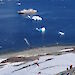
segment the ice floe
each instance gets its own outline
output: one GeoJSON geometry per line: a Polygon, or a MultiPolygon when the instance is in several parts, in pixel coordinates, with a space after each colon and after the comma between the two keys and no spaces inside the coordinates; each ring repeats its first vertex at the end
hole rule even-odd
{"type": "Polygon", "coordinates": [[[65,35],[65,33],[61,31],[59,32],[58,33],[58,34],[63,35],[65,35]]]}
{"type": "Polygon", "coordinates": [[[29,14],[33,14],[37,13],[37,10],[31,9],[24,9],[17,12],[20,14],[24,14],[28,15],[29,14]]]}
{"type": "Polygon", "coordinates": [[[36,30],[40,32],[45,33],[46,28],[44,27],[40,28],[36,28],[36,30]]]}
{"type": "Polygon", "coordinates": [[[39,16],[32,16],[28,15],[27,18],[37,21],[41,21],[43,19],[39,16]]]}
{"type": "Polygon", "coordinates": [[[33,15],[32,20],[38,20],[36,21],[40,20],[41,22],[42,18],[39,16],[34,16],[33,15]]]}

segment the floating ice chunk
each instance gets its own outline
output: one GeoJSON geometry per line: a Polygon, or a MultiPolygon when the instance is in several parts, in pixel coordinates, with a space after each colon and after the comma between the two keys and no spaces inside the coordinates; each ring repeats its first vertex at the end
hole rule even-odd
{"type": "Polygon", "coordinates": [[[21,4],[20,2],[17,3],[19,7],[21,4]]]}
{"type": "Polygon", "coordinates": [[[44,31],[46,30],[44,26],[42,29],[41,27],[41,31],[44,32],[46,32],[44,31]]]}
{"type": "Polygon", "coordinates": [[[63,35],[66,33],[60,31],[59,33],[58,31],[58,34],[63,35]]]}
{"type": "Polygon", "coordinates": [[[38,20],[42,20],[42,18],[38,16],[31,16],[29,15],[27,16],[29,19],[36,20],[34,21],[38,20]]]}
{"type": "Polygon", "coordinates": [[[40,32],[41,30],[38,28],[35,29],[40,32]]]}
{"type": "Polygon", "coordinates": [[[28,14],[33,14],[37,13],[37,10],[31,9],[24,9],[20,11],[17,12],[20,14],[25,14],[30,15],[28,14]]]}
{"type": "Polygon", "coordinates": [[[44,33],[46,29],[47,28],[44,27],[40,28],[36,28],[37,31],[44,33]]]}
{"type": "Polygon", "coordinates": [[[30,15],[26,16],[30,19],[31,19],[31,16],[30,15]]]}
{"type": "Polygon", "coordinates": [[[38,16],[33,16],[32,19],[35,20],[42,20],[42,18],[38,16]]]}

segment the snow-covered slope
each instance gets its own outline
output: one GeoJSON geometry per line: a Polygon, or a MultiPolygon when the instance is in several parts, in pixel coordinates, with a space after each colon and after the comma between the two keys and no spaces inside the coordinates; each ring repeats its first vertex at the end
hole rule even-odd
{"type": "Polygon", "coordinates": [[[40,57],[38,61],[38,59],[34,61],[26,63],[22,62],[10,63],[6,63],[6,65],[5,65],[1,68],[0,69],[0,75],[54,75],[65,70],[66,70],[67,66],[69,69],[69,67],[72,63],[73,67],[75,67],[75,58],[74,60],[75,54],[71,53],[67,53],[69,54],[65,54],[57,56],[50,56],[52,55],[44,56],[40,57]]]}

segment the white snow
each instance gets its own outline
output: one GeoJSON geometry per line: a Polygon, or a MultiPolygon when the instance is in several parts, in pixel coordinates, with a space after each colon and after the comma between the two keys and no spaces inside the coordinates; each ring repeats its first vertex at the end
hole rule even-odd
{"type": "Polygon", "coordinates": [[[75,54],[73,53],[67,53],[69,54],[65,54],[57,56],[53,56],[49,55],[40,57],[39,60],[31,61],[33,62],[28,62],[28,63],[17,66],[14,66],[14,64],[17,65],[17,64],[21,64],[21,62],[16,63],[12,63],[11,65],[11,63],[7,63],[7,65],[6,65],[2,68],[0,68],[0,75],[54,75],[65,70],[66,70],[67,66],[69,69],[69,67],[72,63],[73,67],[75,67],[75,61],[74,57],[75,59],[75,54]],[[33,63],[38,63],[39,65],[39,66],[36,64],[33,63]],[[26,66],[27,66],[26,68],[22,68],[26,66]],[[40,72],[41,72],[41,74],[37,74],[40,72]]]}
{"type": "Polygon", "coordinates": [[[64,49],[59,52],[61,52],[72,51],[75,49],[71,48],[69,49],[64,49]]]}
{"type": "Polygon", "coordinates": [[[3,60],[7,60],[5,59],[0,58],[0,62],[2,62],[3,60]]]}

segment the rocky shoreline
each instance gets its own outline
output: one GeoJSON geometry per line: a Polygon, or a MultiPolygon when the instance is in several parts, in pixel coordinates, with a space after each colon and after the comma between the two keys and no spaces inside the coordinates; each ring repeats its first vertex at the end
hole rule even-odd
{"type": "MultiPolygon", "coordinates": [[[[59,46],[61,47],[56,48],[58,47],[48,47],[35,49],[27,51],[20,52],[12,54],[14,53],[11,54],[3,55],[0,57],[0,58],[4,58],[4,60],[0,62],[0,68],[1,68],[7,64],[5,63],[13,63],[24,62],[18,65],[20,65],[25,64],[29,62],[36,61],[34,60],[39,60],[40,57],[45,56],[58,56],[70,53],[75,53],[75,46],[59,46]]],[[[55,75],[75,75],[75,67],[71,68],[73,69],[68,69],[68,71],[66,66],[66,70],[61,72],[55,75]]],[[[53,60],[51,59],[46,59],[46,61],[49,60],[53,60]]],[[[34,63],[34,65],[35,65],[35,64],[34,63]]]]}

